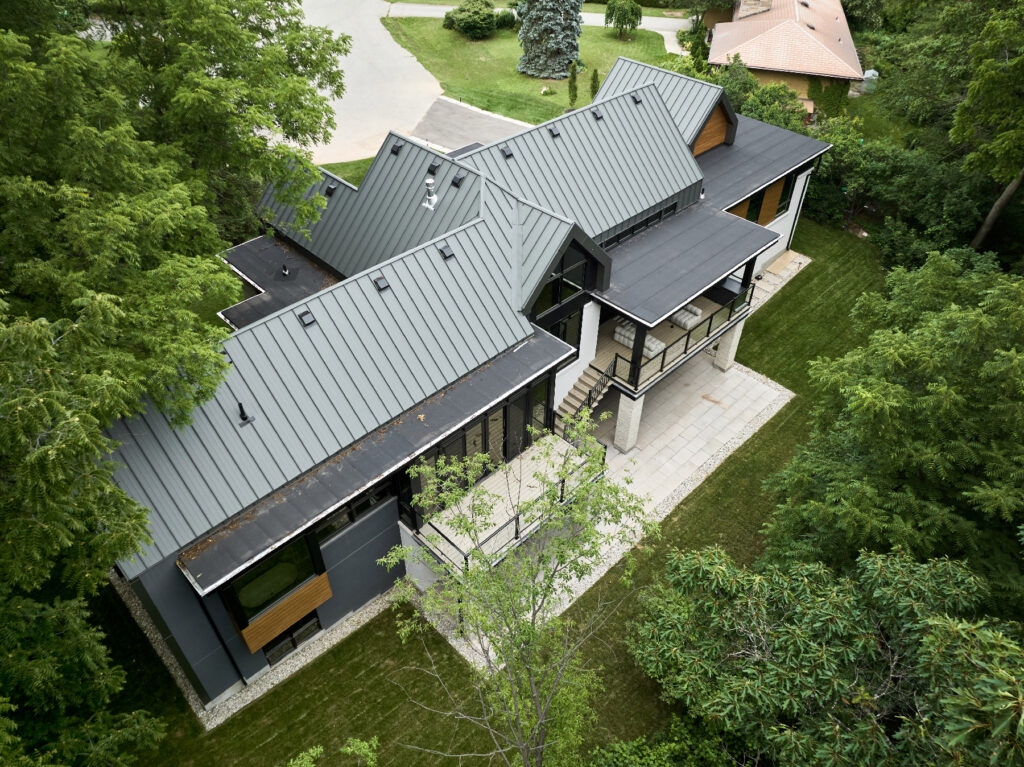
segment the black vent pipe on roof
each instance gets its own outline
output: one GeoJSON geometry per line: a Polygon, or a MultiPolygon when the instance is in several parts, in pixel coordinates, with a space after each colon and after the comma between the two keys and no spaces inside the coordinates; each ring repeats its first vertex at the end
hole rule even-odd
{"type": "Polygon", "coordinates": [[[253,422],[255,420],[255,416],[247,413],[244,406],[242,402],[238,401],[238,405],[240,422],[239,426],[243,426],[253,422]]]}
{"type": "Polygon", "coordinates": [[[325,192],[325,196],[329,197],[333,196],[333,195],[336,190],[338,186],[336,183],[332,183],[327,186],[325,192]]]}

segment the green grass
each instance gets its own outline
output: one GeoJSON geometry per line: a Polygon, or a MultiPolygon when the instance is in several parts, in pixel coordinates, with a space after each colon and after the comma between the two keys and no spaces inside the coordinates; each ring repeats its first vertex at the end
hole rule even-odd
{"type": "MultiPolygon", "coordinates": [[[[736,360],[790,388],[796,396],[773,418],[733,454],[662,522],[660,539],[643,541],[637,551],[638,565],[633,587],[643,587],[661,576],[668,551],[720,544],[740,563],[749,564],[762,552],[761,528],[772,512],[773,504],[760,487],[765,478],[783,468],[808,433],[811,389],[808,382],[807,363],[818,356],[839,356],[859,342],[846,323],[849,312],[860,293],[883,288],[883,273],[873,246],[851,234],[802,220],[792,247],[814,259],[789,284],[746,322],[736,360]]],[[[632,662],[624,642],[637,609],[635,598],[629,600],[596,640],[586,648],[590,664],[602,667],[604,690],[597,703],[598,722],[592,733],[591,746],[617,739],[632,739],[663,727],[672,709],[658,698],[657,688],[632,662]]],[[[594,588],[577,603],[580,609],[598,597],[594,588]]]]}
{"type": "MultiPolygon", "coordinates": [[[[424,67],[439,80],[447,95],[483,109],[532,123],[539,123],[562,114],[569,106],[566,80],[545,80],[528,77],[517,72],[516,67],[521,52],[515,32],[500,29],[494,37],[481,41],[469,41],[453,30],[444,30],[439,19],[411,18],[385,18],[381,21],[399,44],[415,56],[424,67]],[[555,90],[554,95],[542,96],[540,92],[545,85],[555,90]]],[[[601,76],[605,76],[618,56],[626,56],[643,62],[658,63],[666,53],[664,39],[656,32],[636,31],[630,39],[618,40],[613,30],[586,26],[580,39],[580,56],[587,68],[580,74],[577,107],[590,103],[589,84],[592,68],[596,67],[601,76]]]]}
{"type": "Polygon", "coordinates": [[[855,98],[848,99],[848,112],[850,116],[860,118],[863,123],[863,134],[866,139],[891,139],[900,144],[905,144],[907,137],[914,132],[914,128],[906,121],[894,117],[885,110],[877,94],[865,94],[855,98]]]}
{"type": "MultiPolygon", "coordinates": [[[[387,612],[210,733],[202,733],[165,671],[116,599],[103,609],[116,660],[128,670],[128,684],[118,704],[125,710],[144,706],[167,719],[169,734],[156,755],[143,758],[147,767],[222,767],[272,767],[312,745],[323,744],[327,751],[321,767],[351,764],[337,754],[337,748],[348,736],[367,738],[377,734],[381,741],[381,767],[439,764],[439,759],[402,747],[403,742],[437,746],[450,736],[459,747],[485,746],[477,733],[453,732],[449,722],[415,708],[389,679],[405,664],[423,664],[426,655],[418,644],[403,646],[397,639],[393,614],[387,612]]],[[[806,364],[817,356],[838,356],[860,341],[849,329],[846,317],[861,292],[881,289],[884,277],[872,245],[853,235],[803,220],[792,246],[814,260],[746,323],[737,360],[794,390],[795,398],[731,456],[662,522],[660,539],[643,541],[637,550],[638,566],[633,588],[647,585],[661,576],[667,551],[721,543],[741,563],[751,563],[763,549],[759,531],[772,510],[772,501],[760,490],[763,479],[782,468],[807,434],[811,392],[806,364]]],[[[635,667],[623,642],[637,611],[632,596],[586,650],[588,661],[602,668],[603,693],[597,697],[597,721],[588,741],[590,746],[651,733],[664,725],[672,709],[658,698],[658,688],[635,667]]],[[[438,636],[427,637],[443,667],[457,676],[462,662],[438,636]]],[[[619,567],[582,597],[576,609],[585,609],[601,589],[624,595],[614,579],[619,567]]],[[[438,692],[423,686],[419,692],[429,698],[438,692]]]]}
{"type": "Polygon", "coordinates": [[[355,186],[360,185],[375,157],[373,157],[353,161],[325,164],[321,166],[325,169],[355,186]]]}
{"type": "MultiPolygon", "coordinates": [[[[666,9],[642,6],[643,17],[666,17],[666,11],[673,16],[685,17],[688,12],[684,9],[666,9]]],[[[391,3],[400,5],[407,2],[417,4],[452,6],[458,5],[458,0],[386,0],[391,3]]],[[[597,3],[583,3],[582,12],[605,14],[606,4],[597,3]]],[[[507,0],[492,0],[492,4],[497,8],[511,7],[512,3],[507,0]]],[[[400,15],[400,10],[396,10],[396,14],[400,15]]]]}

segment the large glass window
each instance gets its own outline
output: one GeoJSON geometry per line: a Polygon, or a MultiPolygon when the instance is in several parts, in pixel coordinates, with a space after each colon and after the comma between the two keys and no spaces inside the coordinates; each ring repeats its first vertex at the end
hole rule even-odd
{"type": "Polygon", "coordinates": [[[763,189],[753,195],[749,200],[746,216],[747,220],[755,223],[757,222],[761,211],[765,190],[763,189]]]}
{"type": "Polygon", "coordinates": [[[492,411],[488,416],[487,422],[488,442],[488,452],[492,460],[497,463],[501,463],[504,459],[504,407],[499,407],[492,411]]]}
{"type": "Polygon", "coordinates": [[[534,385],[532,391],[532,417],[531,421],[532,425],[535,429],[547,429],[548,392],[549,388],[549,383],[548,379],[543,379],[534,385]]]}
{"type": "Polygon", "coordinates": [[[372,487],[365,491],[331,514],[316,530],[317,541],[322,544],[329,540],[377,506],[389,495],[393,493],[390,482],[386,481],[372,487]]]}
{"type": "Polygon", "coordinates": [[[527,415],[527,393],[524,393],[511,401],[507,407],[507,439],[506,458],[510,460],[521,453],[525,445],[525,426],[527,415]]]}
{"type": "Polygon", "coordinates": [[[559,263],[555,265],[549,281],[544,285],[533,307],[532,316],[536,318],[566,303],[586,289],[590,267],[588,257],[571,246],[563,256],[559,263]]]}
{"type": "Polygon", "coordinates": [[[784,182],[779,202],[776,211],[775,218],[782,215],[787,212],[790,204],[794,187],[795,185],[796,171],[786,176],[784,182]]]}
{"type": "Polygon", "coordinates": [[[245,617],[250,620],[315,575],[315,568],[305,537],[300,537],[276,553],[271,555],[232,582],[236,597],[245,617]]]}

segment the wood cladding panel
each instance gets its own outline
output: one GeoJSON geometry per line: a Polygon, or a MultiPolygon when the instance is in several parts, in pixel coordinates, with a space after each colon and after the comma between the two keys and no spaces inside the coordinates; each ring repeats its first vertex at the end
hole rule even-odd
{"type": "Polygon", "coordinates": [[[741,218],[746,218],[750,202],[749,198],[726,211],[741,218]]]}
{"type": "Polygon", "coordinates": [[[724,108],[719,104],[714,110],[695,142],[693,152],[695,157],[725,142],[728,126],[728,122],[724,108]]]}
{"type": "Polygon", "coordinates": [[[785,183],[785,177],[775,182],[764,190],[764,196],[757,223],[762,226],[766,225],[775,219],[777,215],[778,206],[785,183]]]}
{"type": "Polygon", "coordinates": [[[325,573],[317,576],[259,616],[240,632],[250,652],[254,653],[317,607],[331,598],[332,594],[327,574],[325,573]]]}

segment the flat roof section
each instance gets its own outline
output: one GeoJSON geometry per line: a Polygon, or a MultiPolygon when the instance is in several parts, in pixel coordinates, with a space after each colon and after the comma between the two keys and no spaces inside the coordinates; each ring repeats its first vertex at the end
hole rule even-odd
{"type": "Polygon", "coordinates": [[[329,516],[329,511],[388,475],[509,394],[571,355],[573,348],[535,326],[533,335],[355,443],[246,509],[180,553],[178,563],[200,594],[207,594],[265,554],[329,516]]]}
{"type": "Polygon", "coordinates": [[[253,323],[275,312],[312,295],[339,281],[338,276],[317,264],[293,248],[271,237],[264,235],[231,248],[221,255],[225,261],[262,292],[223,310],[220,315],[237,329],[253,323]]]}
{"type": "Polygon", "coordinates": [[[747,198],[753,193],[827,151],[832,145],[738,114],[738,123],[735,140],[731,146],[720,145],[698,156],[697,163],[704,175],[705,204],[723,210],[747,198]]]}
{"type": "Polygon", "coordinates": [[[596,295],[603,301],[653,327],[673,312],[741,266],[780,238],[777,233],[711,206],[704,202],[677,213],[608,251],[612,264],[611,286],[596,295]]]}

